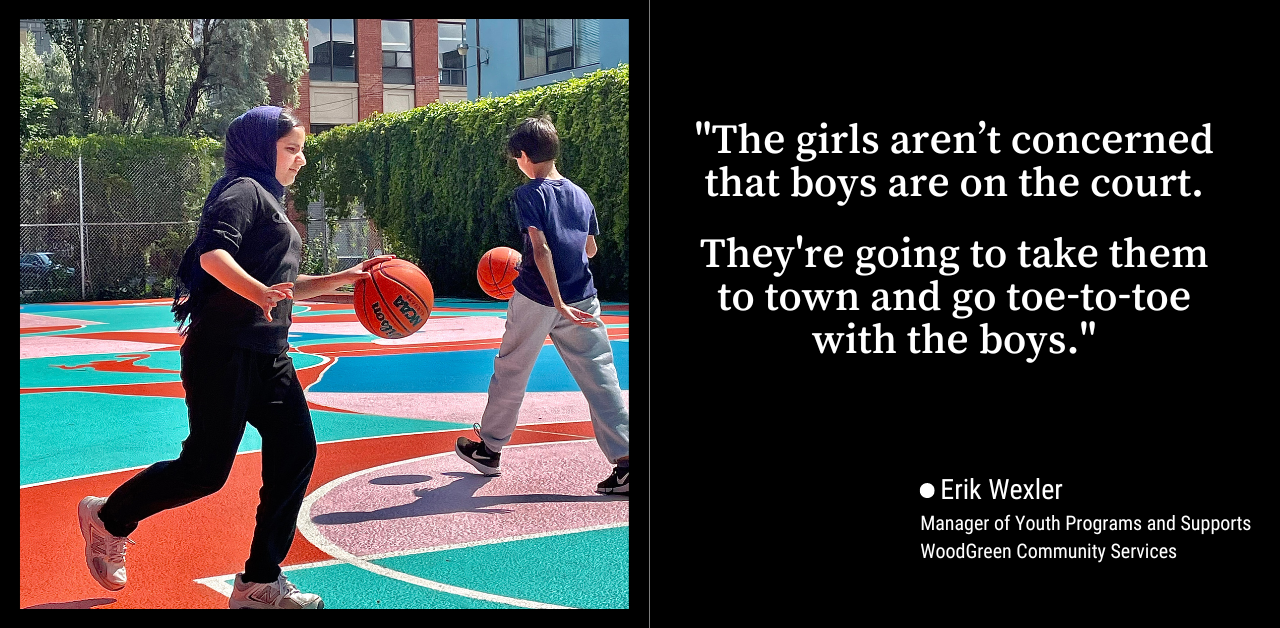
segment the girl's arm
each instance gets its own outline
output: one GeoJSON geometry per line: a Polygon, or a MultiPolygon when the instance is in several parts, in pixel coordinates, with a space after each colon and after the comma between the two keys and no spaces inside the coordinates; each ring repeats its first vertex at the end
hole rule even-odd
{"type": "Polygon", "coordinates": [[[360,264],[339,272],[327,275],[315,276],[298,274],[293,290],[295,300],[303,300],[324,294],[344,285],[352,284],[364,277],[370,276],[367,269],[379,263],[395,258],[395,255],[384,255],[366,260],[360,264]]]}
{"type": "Polygon", "coordinates": [[[201,255],[200,262],[204,270],[234,292],[258,306],[262,309],[267,321],[272,321],[271,311],[279,301],[293,297],[293,283],[281,283],[268,287],[247,273],[235,260],[227,250],[215,249],[201,255]]]}

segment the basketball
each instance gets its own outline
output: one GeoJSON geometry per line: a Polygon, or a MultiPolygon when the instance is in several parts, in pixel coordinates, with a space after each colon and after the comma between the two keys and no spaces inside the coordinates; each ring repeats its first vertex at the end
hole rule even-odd
{"type": "Polygon", "coordinates": [[[519,274],[518,266],[523,256],[517,251],[508,247],[497,247],[488,251],[481,257],[477,270],[478,281],[483,291],[488,295],[496,299],[505,300],[510,299],[515,291],[512,283],[519,274]]]}
{"type": "Polygon", "coordinates": [[[432,285],[425,273],[415,265],[405,260],[396,258],[382,262],[368,269],[370,276],[357,280],[354,285],[354,306],[357,319],[369,332],[382,338],[393,339],[407,337],[422,328],[429,316],[434,303],[434,294],[432,285]]]}

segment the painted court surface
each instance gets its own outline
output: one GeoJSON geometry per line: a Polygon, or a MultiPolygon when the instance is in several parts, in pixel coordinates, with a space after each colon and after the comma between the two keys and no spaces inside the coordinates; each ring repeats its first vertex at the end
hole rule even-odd
{"type": "MultiPolygon", "coordinates": [[[[532,374],[517,430],[503,454],[501,477],[482,477],[452,452],[457,436],[474,437],[505,321],[505,302],[439,299],[423,329],[408,338],[387,341],[366,332],[356,320],[351,303],[310,301],[295,303],[291,355],[310,402],[319,449],[315,471],[298,520],[298,533],[282,569],[301,590],[320,594],[328,608],[628,608],[629,499],[593,492],[612,469],[595,443],[586,402],[549,339],[532,374]]],[[[76,504],[86,495],[105,496],[150,463],[176,458],[188,430],[180,373],[180,345],[167,300],[21,305],[20,310],[20,608],[226,608],[232,580],[248,556],[260,484],[260,439],[249,425],[228,483],[216,494],[142,521],[128,550],[128,585],[118,593],[105,590],[89,576],[76,517],[76,504]]],[[[601,313],[611,339],[624,397],[629,394],[628,304],[604,302],[601,313]]]]}

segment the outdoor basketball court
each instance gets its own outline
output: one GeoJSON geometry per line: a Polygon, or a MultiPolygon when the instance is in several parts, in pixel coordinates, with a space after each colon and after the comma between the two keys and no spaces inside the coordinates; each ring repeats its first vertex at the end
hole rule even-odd
{"type": "MultiPolygon", "coordinates": [[[[322,594],[326,608],[629,608],[629,500],[594,493],[595,485],[612,471],[593,439],[586,402],[549,340],[532,375],[515,436],[503,455],[501,477],[482,477],[452,452],[457,436],[474,437],[505,320],[505,302],[439,299],[423,330],[399,341],[377,338],[358,324],[351,303],[312,301],[295,303],[291,354],[310,403],[319,447],[318,460],[284,572],[301,590],[322,594]]],[[[250,425],[227,484],[214,495],[143,521],[128,551],[128,585],[118,593],[105,590],[88,575],[75,507],[85,495],[104,496],[150,463],[177,458],[187,431],[177,336],[168,300],[21,305],[20,310],[20,608],[226,608],[232,580],[247,558],[260,486],[260,440],[250,425]]],[[[601,312],[612,343],[624,397],[629,393],[628,304],[605,302],[601,312]]]]}

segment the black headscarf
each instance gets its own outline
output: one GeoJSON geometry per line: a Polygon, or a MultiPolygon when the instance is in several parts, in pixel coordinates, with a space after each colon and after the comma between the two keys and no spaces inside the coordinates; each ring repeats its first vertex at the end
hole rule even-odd
{"type": "MultiPolygon", "coordinates": [[[[252,109],[233,120],[227,131],[224,151],[225,173],[212,187],[202,209],[202,217],[231,182],[239,177],[251,177],[275,197],[280,198],[284,196],[284,186],[275,178],[279,124],[282,108],[273,106],[261,106],[252,109]]],[[[204,300],[203,288],[209,277],[198,261],[204,244],[204,219],[192,244],[187,249],[175,279],[175,294],[172,308],[180,333],[185,335],[189,316],[200,308],[204,300]]]]}

